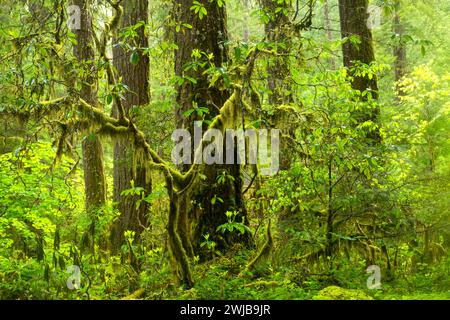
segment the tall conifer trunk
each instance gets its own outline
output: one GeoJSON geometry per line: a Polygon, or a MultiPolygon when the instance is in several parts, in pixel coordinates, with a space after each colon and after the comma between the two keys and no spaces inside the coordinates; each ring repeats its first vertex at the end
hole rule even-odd
{"type": "MultiPolygon", "coordinates": [[[[82,142],[82,149],[85,189],[85,207],[90,217],[91,222],[88,230],[85,231],[83,238],[83,246],[93,250],[94,246],[95,224],[96,224],[98,211],[106,202],[106,186],[104,173],[103,156],[103,149],[100,137],[88,132],[82,142]]],[[[77,58],[80,65],[80,68],[84,70],[85,77],[81,85],[80,96],[88,103],[93,106],[98,106],[97,91],[97,83],[95,60],[95,56],[91,10],[91,0],[74,0],[73,4],[79,7],[81,16],[79,30],[74,30],[77,40],[77,45],[74,46],[74,54],[77,58]]]]}
{"type": "MultiPolygon", "coordinates": [[[[149,205],[143,200],[137,208],[137,202],[141,196],[123,196],[122,191],[132,188],[131,180],[134,182],[134,187],[141,187],[145,190],[144,195],[151,193],[152,186],[150,177],[144,165],[135,160],[135,152],[134,148],[128,139],[120,138],[115,142],[114,151],[114,199],[120,212],[120,216],[112,226],[111,235],[111,249],[116,252],[124,242],[124,231],[130,230],[135,232],[135,239],[139,241],[139,236],[149,224],[148,215],[149,205]]],[[[145,105],[149,103],[149,56],[144,54],[142,48],[148,48],[148,41],[143,25],[137,29],[137,36],[126,41],[131,41],[132,46],[136,47],[137,61],[131,58],[132,53],[122,45],[116,45],[113,50],[114,65],[118,74],[122,79],[122,83],[128,87],[128,91],[124,93],[123,107],[128,117],[133,117],[130,113],[131,108],[145,105]]],[[[124,13],[121,22],[121,29],[135,25],[142,21],[148,23],[148,0],[128,0],[123,2],[124,13]]]]}
{"type": "MultiPolygon", "coordinates": [[[[176,111],[177,127],[189,130],[193,136],[194,121],[199,119],[195,112],[187,118],[183,113],[195,107],[200,107],[209,109],[208,118],[213,118],[229,97],[229,91],[215,86],[210,86],[208,78],[204,73],[205,69],[200,68],[196,71],[192,69],[186,70],[187,64],[193,61],[192,53],[194,49],[213,55],[212,61],[217,68],[228,61],[227,43],[228,39],[226,24],[226,13],[225,4],[220,7],[216,1],[200,0],[199,2],[205,7],[207,14],[201,18],[192,9],[192,0],[174,0],[174,21],[191,24],[192,28],[182,28],[179,32],[175,32],[175,42],[178,48],[175,52],[175,72],[177,76],[195,78],[196,82],[186,81],[177,88],[177,99],[178,107],[176,111]]],[[[204,170],[205,180],[200,179],[191,193],[180,199],[180,207],[179,232],[187,253],[192,255],[193,249],[203,257],[207,254],[202,251],[200,245],[204,240],[203,236],[209,234],[211,240],[216,242],[219,250],[224,249],[237,242],[248,243],[251,237],[247,233],[243,236],[227,234],[223,235],[217,232],[217,227],[227,222],[226,211],[240,211],[239,219],[248,219],[242,196],[242,179],[239,165],[206,165],[204,170]],[[229,177],[222,183],[218,183],[218,176],[224,173],[229,177]]]]}

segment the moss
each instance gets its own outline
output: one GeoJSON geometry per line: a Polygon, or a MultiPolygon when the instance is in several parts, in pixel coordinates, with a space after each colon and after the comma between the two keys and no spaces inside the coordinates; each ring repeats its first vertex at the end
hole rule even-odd
{"type": "Polygon", "coordinates": [[[226,129],[232,127],[235,123],[239,114],[237,106],[237,98],[239,94],[238,89],[235,89],[234,93],[230,97],[224,104],[220,111],[219,115],[215,117],[210,126],[210,129],[217,129],[223,132],[226,129]]]}
{"type": "Polygon", "coordinates": [[[270,219],[268,225],[267,230],[266,241],[261,249],[257,255],[247,266],[247,270],[251,271],[255,266],[255,265],[263,259],[268,257],[273,246],[273,241],[271,233],[271,221],[270,219]]]}
{"type": "Polygon", "coordinates": [[[346,289],[336,286],[330,286],[321,290],[317,295],[313,297],[313,300],[373,300],[373,298],[365,293],[364,291],[360,290],[350,289],[346,289]]]}
{"type": "Polygon", "coordinates": [[[399,295],[389,294],[385,296],[382,297],[383,300],[450,300],[450,291],[446,292],[441,292],[425,293],[421,293],[405,295],[399,295]]]}
{"type": "Polygon", "coordinates": [[[140,298],[145,292],[146,291],[142,288],[139,289],[131,294],[121,299],[122,300],[136,300],[140,298]]]}
{"type": "Polygon", "coordinates": [[[21,137],[8,137],[0,136],[0,149],[2,149],[4,151],[9,150],[7,151],[11,151],[24,142],[24,139],[21,137]]]}
{"type": "Polygon", "coordinates": [[[170,174],[166,167],[166,189],[167,189],[170,201],[170,208],[168,222],[167,227],[169,239],[169,243],[173,256],[181,270],[181,277],[184,284],[188,289],[192,288],[194,284],[193,278],[191,273],[189,260],[183,245],[177,229],[179,216],[179,201],[177,193],[174,191],[173,180],[170,174]]]}

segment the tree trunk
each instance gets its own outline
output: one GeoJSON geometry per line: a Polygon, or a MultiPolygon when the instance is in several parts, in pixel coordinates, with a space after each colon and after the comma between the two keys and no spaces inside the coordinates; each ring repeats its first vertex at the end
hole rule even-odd
{"type": "MultiPolygon", "coordinates": [[[[372,40],[372,33],[368,26],[368,0],[339,0],[339,7],[342,38],[357,37],[360,43],[355,43],[349,40],[345,41],[342,46],[344,66],[348,69],[348,73],[352,78],[352,88],[361,92],[370,92],[373,99],[378,99],[378,91],[377,80],[375,75],[356,76],[352,69],[359,63],[369,65],[375,61],[375,57],[372,40]]],[[[354,114],[358,123],[363,123],[367,121],[377,122],[380,111],[378,106],[366,111],[359,111],[354,114]]],[[[377,128],[366,133],[366,137],[370,140],[370,144],[378,144],[381,140],[379,129],[377,128]]],[[[367,101],[369,96],[365,95],[359,98],[363,101],[367,101]]]]}
{"type": "Polygon", "coordinates": [[[269,103],[273,105],[287,104],[292,102],[292,98],[290,80],[289,54],[292,46],[292,42],[288,33],[290,24],[289,18],[282,12],[275,13],[277,8],[289,9],[291,5],[284,2],[280,5],[277,1],[271,0],[263,0],[262,3],[264,10],[270,19],[265,25],[265,32],[267,41],[272,42],[278,46],[276,50],[277,56],[274,61],[270,61],[267,69],[268,77],[267,79],[269,88],[271,92],[269,96],[269,103]]]}
{"type": "MultiPolygon", "coordinates": [[[[174,40],[178,48],[175,52],[175,72],[177,76],[194,78],[197,82],[186,81],[177,88],[178,93],[177,97],[178,109],[176,110],[177,128],[185,128],[193,134],[193,122],[201,118],[194,112],[189,118],[182,115],[187,111],[197,106],[209,109],[208,119],[214,118],[229,96],[229,92],[225,89],[219,89],[217,85],[210,87],[207,75],[203,74],[204,68],[186,70],[186,65],[193,60],[192,53],[195,48],[213,55],[212,61],[217,68],[228,61],[227,45],[228,37],[227,33],[225,4],[220,8],[216,1],[202,0],[198,1],[205,7],[207,14],[201,18],[191,8],[192,0],[174,0],[174,18],[177,23],[190,23],[192,29],[182,27],[180,31],[174,33],[174,40]]],[[[207,179],[199,182],[185,198],[180,199],[180,207],[179,232],[187,253],[192,252],[189,247],[191,242],[197,254],[204,258],[208,255],[200,245],[204,240],[203,235],[210,234],[210,240],[216,241],[218,250],[227,248],[235,242],[249,243],[250,235],[239,236],[227,234],[223,235],[217,232],[217,227],[227,222],[226,211],[240,211],[239,219],[243,218],[247,224],[247,215],[242,197],[242,179],[239,165],[234,165],[205,165],[204,175],[207,179]],[[221,184],[217,183],[217,177],[223,172],[232,177],[221,184]],[[221,198],[213,204],[212,199],[216,197],[221,198]]],[[[204,130],[208,127],[204,126],[204,130]]]]}
{"type": "MultiPolygon", "coordinates": [[[[277,8],[290,9],[290,4],[283,2],[281,4],[274,0],[262,0],[262,7],[270,19],[265,25],[265,32],[267,41],[274,43],[277,47],[275,51],[277,55],[268,60],[267,73],[267,83],[270,91],[269,96],[269,103],[276,108],[284,104],[289,104],[293,103],[290,72],[290,56],[292,44],[290,30],[291,24],[288,17],[283,11],[275,13],[277,8]]],[[[290,168],[292,159],[291,145],[289,143],[289,139],[295,139],[295,128],[298,124],[292,122],[292,115],[290,115],[288,109],[279,109],[274,115],[272,119],[273,124],[276,128],[281,129],[282,133],[285,137],[280,140],[280,170],[287,170],[290,168]]]]}
{"type": "Polygon", "coordinates": [[[395,74],[396,88],[397,97],[403,96],[405,94],[402,90],[398,85],[398,83],[403,77],[406,73],[406,50],[403,37],[404,33],[404,28],[401,22],[400,11],[400,1],[397,0],[395,3],[395,8],[393,26],[395,37],[395,43],[393,51],[393,54],[395,58],[394,67],[395,74]]]}
{"type": "MultiPolygon", "coordinates": [[[[329,2],[330,1],[326,0],[324,2],[324,25],[326,30],[327,40],[331,42],[332,41],[333,41],[332,27],[331,23],[329,7],[329,2]]],[[[328,59],[329,63],[332,70],[336,70],[336,65],[334,56],[332,56],[328,59]]]]}
{"type": "MultiPolygon", "coordinates": [[[[122,191],[132,188],[131,181],[134,180],[134,187],[141,187],[145,190],[144,195],[150,194],[152,186],[150,178],[144,164],[139,162],[139,157],[137,157],[130,141],[124,138],[120,138],[115,141],[114,152],[114,200],[118,205],[120,216],[113,224],[110,238],[112,251],[116,252],[124,242],[124,231],[130,230],[135,232],[135,240],[139,240],[141,234],[148,225],[148,215],[149,204],[143,201],[137,208],[137,201],[142,197],[138,196],[121,196],[122,191]]],[[[119,77],[122,77],[122,83],[129,87],[124,94],[123,107],[128,117],[132,117],[130,113],[130,108],[146,105],[149,101],[148,81],[149,77],[149,57],[142,52],[142,48],[148,48],[148,40],[144,30],[144,26],[140,26],[136,31],[138,35],[132,39],[126,39],[127,43],[131,42],[132,46],[137,48],[138,62],[130,58],[133,53],[120,45],[113,47],[114,64],[119,77]]],[[[148,0],[128,0],[123,2],[124,10],[121,26],[122,29],[136,24],[141,21],[148,22],[148,0]]]]}
{"type": "MultiPolygon", "coordinates": [[[[368,0],[339,0],[340,19],[341,27],[341,33],[343,38],[347,38],[353,36],[357,36],[361,42],[357,44],[347,40],[343,45],[343,56],[344,66],[349,69],[351,75],[354,75],[350,70],[358,62],[368,65],[375,61],[372,39],[372,31],[367,27],[368,15],[367,11],[368,7],[368,0]]],[[[378,92],[377,81],[375,77],[371,79],[367,76],[354,76],[352,84],[353,88],[362,92],[366,90],[370,90],[374,99],[378,98],[378,92]]],[[[378,114],[372,114],[371,116],[372,120],[378,114]]]]}
{"type": "Polygon", "coordinates": [[[328,164],[328,207],[327,211],[326,234],[326,245],[325,252],[327,257],[331,257],[333,254],[333,241],[334,223],[334,219],[333,214],[334,216],[333,199],[333,194],[332,163],[332,157],[328,164]]]}
{"type": "MultiPolygon", "coordinates": [[[[89,229],[85,231],[83,238],[83,246],[93,250],[94,246],[94,241],[95,225],[97,218],[97,211],[106,203],[106,187],[103,162],[103,151],[102,144],[99,137],[92,134],[88,133],[82,143],[83,165],[84,170],[85,192],[85,208],[91,218],[91,223],[89,229]]],[[[92,18],[90,12],[91,8],[91,4],[89,0],[76,0],[72,3],[79,7],[81,15],[80,25],[80,29],[75,31],[78,43],[74,47],[74,54],[77,58],[86,75],[82,80],[80,95],[86,102],[93,106],[98,106],[97,93],[96,67],[94,63],[95,57],[93,38],[92,18]]]]}

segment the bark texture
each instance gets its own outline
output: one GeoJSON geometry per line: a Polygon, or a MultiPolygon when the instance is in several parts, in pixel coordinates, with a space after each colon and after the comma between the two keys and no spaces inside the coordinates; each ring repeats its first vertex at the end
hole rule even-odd
{"type": "MultiPolygon", "coordinates": [[[[282,3],[272,0],[262,0],[262,6],[270,20],[265,25],[265,33],[267,41],[273,43],[276,55],[272,56],[268,61],[267,72],[267,82],[270,93],[268,99],[270,104],[276,108],[281,105],[293,103],[291,82],[290,63],[290,55],[292,47],[292,33],[290,20],[286,14],[290,8],[290,4],[284,2],[282,3]],[[277,8],[282,8],[283,10],[276,13],[277,8]]],[[[287,170],[290,168],[292,159],[290,140],[295,138],[295,128],[298,124],[294,120],[288,109],[278,108],[272,118],[273,126],[282,130],[283,137],[280,142],[280,170],[287,170]]]]}
{"type": "MultiPolygon", "coordinates": [[[[375,75],[356,75],[353,69],[359,64],[370,65],[375,59],[373,46],[372,33],[368,26],[368,20],[369,16],[368,9],[368,0],[339,0],[339,5],[341,29],[342,38],[357,37],[358,39],[357,43],[348,39],[343,44],[343,60],[344,64],[352,78],[352,88],[361,92],[369,92],[374,100],[378,100],[378,90],[377,79],[375,75]]],[[[363,123],[367,121],[377,122],[381,110],[376,106],[369,109],[355,112],[354,116],[358,123],[363,123]]],[[[376,127],[367,132],[366,135],[370,144],[376,145],[381,142],[380,130],[376,127]]],[[[358,98],[362,101],[368,101],[368,95],[362,95],[358,98]]]]}
{"type": "MultiPolygon", "coordinates": [[[[343,45],[343,56],[344,66],[349,68],[351,76],[354,73],[350,70],[358,62],[368,65],[375,61],[372,39],[372,33],[367,24],[369,15],[367,11],[368,7],[368,0],[339,0],[340,19],[341,27],[341,33],[343,38],[354,36],[358,37],[360,43],[354,43],[351,41],[346,41],[343,45]]],[[[374,99],[378,98],[378,90],[377,81],[375,77],[371,79],[366,76],[354,76],[352,83],[353,88],[360,91],[370,90],[374,99]]],[[[371,116],[375,117],[378,115],[374,114],[371,116]]]]}
{"type": "MultiPolygon", "coordinates": [[[[99,137],[88,132],[82,142],[82,148],[85,190],[85,207],[91,218],[91,223],[89,229],[85,231],[83,238],[83,246],[93,249],[94,245],[95,224],[97,220],[97,216],[98,210],[106,203],[106,186],[104,172],[102,143],[99,137]]],[[[74,31],[78,42],[74,47],[74,54],[77,58],[83,75],[80,93],[81,98],[93,106],[98,106],[96,76],[95,55],[92,22],[91,9],[91,2],[88,0],[74,0],[73,4],[79,6],[81,15],[80,29],[74,31]]]]}
{"type": "MultiPolygon", "coordinates": [[[[132,143],[127,138],[120,138],[115,141],[114,152],[114,199],[120,212],[120,217],[113,223],[110,240],[112,250],[117,251],[124,242],[124,231],[130,230],[135,232],[135,239],[138,241],[141,234],[149,224],[148,215],[149,204],[143,201],[137,207],[138,196],[123,196],[122,191],[132,188],[131,181],[134,180],[134,187],[144,188],[144,195],[151,193],[151,180],[144,164],[140,163],[132,143]]],[[[132,52],[124,47],[123,43],[114,47],[113,52],[114,65],[118,74],[122,79],[122,83],[128,87],[127,91],[123,93],[124,97],[123,104],[124,110],[128,117],[133,118],[129,111],[133,108],[149,104],[149,90],[148,86],[149,76],[149,56],[143,53],[142,48],[148,48],[148,41],[143,25],[136,30],[137,36],[125,41],[136,49],[136,53],[139,57],[137,63],[133,63],[131,58],[132,52]]],[[[123,2],[124,11],[120,26],[122,30],[127,27],[133,26],[142,21],[148,23],[148,0],[128,0],[123,2]]]]}
{"type": "MultiPolygon", "coordinates": [[[[211,86],[207,75],[202,73],[206,70],[200,67],[197,71],[185,68],[193,61],[192,53],[194,49],[214,55],[210,63],[217,67],[222,65],[228,61],[227,43],[228,39],[226,24],[226,12],[225,5],[219,7],[216,1],[200,0],[199,2],[205,7],[207,14],[201,18],[191,9],[192,1],[188,0],[174,0],[173,17],[177,23],[189,23],[193,29],[183,28],[173,36],[178,48],[175,52],[175,72],[177,76],[194,78],[197,82],[186,81],[177,88],[178,93],[177,100],[178,107],[176,111],[177,127],[189,130],[193,137],[193,122],[200,119],[196,113],[188,117],[184,116],[185,112],[195,107],[203,107],[209,110],[208,118],[213,118],[229,97],[229,91],[218,85],[211,86]]],[[[206,165],[203,173],[207,179],[198,181],[198,185],[192,188],[193,192],[180,199],[179,233],[186,251],[190,255],[194,252],[202,257],[207,255],[199,245],[204,241],[203,235],[209,234],[211,239],[217,243],[219,250],[227,248],[234,243],[238,242],[249,243],[250,235],[239,236],[227,234],[219,234],[216,230],[218,226],[227,222],[226,211],[240,211],[239,219],[244,218],[245,223],[247,215],[242,197],[242,179],[239,165],[206,165]],[[217,177],[224,172],[229,178],[223,184],[217,183],[217,177]],[[211,200],[215,197],[221,198],[213,204],[211,200]]]]}
{"type": "MultiPolygon", "coordinates": [[[[400,10],[400,1],[395,1],[395,8],[393,26],[393,30],[396,37],[394,38],[396,39],[393,51],[393,54],[395,58],[394,65],[395,76],[395,80],[397,83],[405,76],[406,72],[407,63],[406,58],[406,49],[403,36],[404,36],[404,27],[401,21],[400,10]]],[[[400,96],[404,95],[404,93],[398,85],[396,85],[397,95],[400,96]]]]}

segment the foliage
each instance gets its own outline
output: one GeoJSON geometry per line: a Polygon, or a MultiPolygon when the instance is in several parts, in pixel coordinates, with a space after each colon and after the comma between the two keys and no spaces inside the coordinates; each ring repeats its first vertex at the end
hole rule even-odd
{"type": "MultiPolygon", "coordinates": [[[[294,1],[269,1],[205,0],[191,1],[186,9],[193,21],[176,21],[170,1],[150,1],[150,19],[119,30],[106,22],[118,12],[109,1],[92,3],[95,61],[76,61],[77,30],[69,30],[65,22],[67,0],[17,2],[5,0],[0,5],[0,299],[336,299],[341,300],[450,299],[449,273],[450,263],[450,90],[448,26],[450,22],[448,3],[441,1],[375,1],[384,8],[381,26],[373,31],[376,60],[368,64],[355,61],[350,69],[341,66],[342,43],[359,46],[366,40],[354,35],[341,40],[337,0],[311,1],[314,7],[295,8],[294,1]],[[221,221],[189,247],[189,240],[205,208],[199,207],[186,216],[181,216],[192,203],[192,192],[207,179],[203,165],[189,171],[169,163],[173,142],[170,138],[181,117],[201,119],[205,125],[250,129],[281,129],[281,156],[287,164],[274,176],[260,176],[261,165],[240,165],[240,174],[233,176],[221,165],[211,187],[219,190],[229,184],[242,189],[245,210],[225,210],[212,218],[221,221]],[[150,172],[153,191],[149,194],[131,178],[130,187],[120,193],[127,199],[135,199],[135,208],[149,207],[141,234],[126,229],[122,246],[114,254],[109,247],[112,224],[120,220],[112,189],[114,182],[114,146],[119,139],[126,141],[150,172]],[[226,23],[211,19],[214,6],[224,9],[226,4],[229,40],[217,45],[230,59],[218,66],[211,48],[196,48],[187,55],[192,59],[181,67],[183,76],[174,73],[176,54],[185,50],[174,43],[174,33],[193,41],[205,36],[196,30],[198,23],[226,23]],[[114,46],[122,46],[132,69],[139,65],[145,55],[149,57],[150,76],[149,85],[150,103],[129,108],[129,119],[114,119],[121,101],[134,94],[108,58],[114,46]],[[105,177],[108,187],[107,203],[90,212],[86,212],[82,142],[100,138],[104,146],[105,177]],[[181,112],[177,103],[181,91],[200,86],[213,94],[227,92],[231,97],[223,106],[198,103],[193,93],[189,107],[181,112]],[[195,281],[190,289],[179,282],[183,269],[173,248],[175,238],[195,281]],[[368,290],[366,268],[372,264],[381,267],[381,290],[368,290]],[[406,50],[405,73],[396,82],[394,49],[401,46],[406,50]],[[95,106],[83,101],[83,89],[92,77],[99,83],[95,106]],[[370,90],[353,90],[354,76],[378,82],[378,96],[370,90]],[[80,268],[80,288],[72,290],[66,285],[74,266],[80,268]],[[224,249],[220,241],[244,236],[252,239],[247,246],[239,243],[224,249]],[[145,48],[138,47],[136,39],[142,29],[149,42],[145,48]],[[403,34],[394,32],[394,13],[401,20],[403,34]],[[264,264],[248,265],[264,256],[264,264]]],[[[201,203],[214,209],[221,208],[231,200],[230,194],[218,192],[201,203]]]]}

